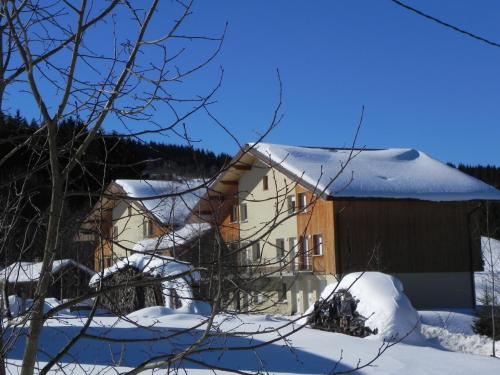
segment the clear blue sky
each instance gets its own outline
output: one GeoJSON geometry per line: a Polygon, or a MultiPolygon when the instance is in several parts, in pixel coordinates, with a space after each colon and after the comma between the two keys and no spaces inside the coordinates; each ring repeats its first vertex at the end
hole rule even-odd
{"type": "MultiPolygon", "coordinates": [[[[253,1],[213,0],[199,1],[188,26],[194,31],[218,34],[227,20],[229,27],[223,50],[201,79],[208,85],[216,80],[217,66],[222,65],[225,71],[224,83],[212,110],[244,142],[251,142],[266,127],[277,99],[276,68],[280,70],[284,87],[283,108],[284,119],[279,127],[267,138],[267,142],[320,146],[345,146],[350,144],[363,104],[365,108],[365,119],[358,145],[369,147],[415,147],[443,161],[500,165],[500,50],[451,31],[394,5],[386,0],[298,1],[253,1]]],[[[460,1],[406,0],[409,4],[442,19],[500,43],[500,2],[492,0],[460,1]]],[[[207,119],[199,116],[193,120],[194,132],[201,141],[198,145],[218,152],[234,153],[236,148],[229,138],[211,125],[207,119]]]]}

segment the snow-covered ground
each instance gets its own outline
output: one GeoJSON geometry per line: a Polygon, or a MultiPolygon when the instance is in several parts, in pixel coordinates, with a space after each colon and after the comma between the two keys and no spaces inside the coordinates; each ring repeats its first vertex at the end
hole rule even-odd
{"type": "MultiPolygon", "coordinates": [[[[375,272],[348,275],[339,283],[339,288],[348,288],[355,298],[359,298],[358,311],[368,318],[366,325],[379,329],[379,335],[360,338],[308,328],[299,317],[279,317],[266,315],[220,314],[215,317],[214,324],[200,345],[189,356],[173,365],[174,369],[189,374],[229,373],[228,369],[237,370],[241,373],[298,374],[323,374],[348,373],[360,367],[359,374],[473,374],[500,375],[500,359],[491,358],[491,340],[473,333],[471,326],[473,321],[472,310],[446,311],[416,311],[405,296],[400,282],[393,277],[375,272]],[[378,355],[386,339],[402,338],[410,329],[412,333],[405,342],[397,343],[378,355]]],[[[115,374],[129,371],[152,357],[181,352],[203,336],[206,326],[207,316],[172,310],[166,307],[150,307],[130,314],[122,319],[103,315],[95,317],[84,337],[63,357],[61,367],[54,367],[54,371],[76,374],[115,374]]],[[[85,321],[83,317],[65,310],[58,317],[49,319],[42,333],[39,367],[60,351],[70,339],[79,333],[85,321]]],[[[4,336],[4,342],[10,349],[7,362],[9,373],[18,374],[23,354],[25,329],[10,329],[4,336]]],[[[327,299],[335,287],[332,283],[324,289],[322,297],[327,299]]]]}
{"type": "MultiPolygon", "coordinates": [[[[427,345],[435,345],[444,349],[456,352],[487,356],[492,355],[492,339],[485,336],[478,335],[473,332],[472,327],[474,320],[474,315],[473,310],[467,310],[441,311],[420,311],[421,321],[421,332],[428,340],[427,345]]],[[[500,341],[496,342],[496,355],[500,357],[500,341]]]]}
{"type": "MultiPolygon", "coordinates": [[[[475,334],[472,328],[474,321],[474,311],[465,309],[463,310],[437,311],[420,311],[423,335],[427,338],[429,345],[433,343],[446,349],[451,351],[488,356],[492,354],[492,340],[487,337],[475,334]]],[[[475,273],[476,301],[477,305],[482,305],[484,300],[485,291],[488,290],[491,296],[493,276],[495,279],[495,288],[497,295],[500,295],[500,241],[491,238],[481,237],[481,244],[485,271],[475,273]]],[[[496,342],[496,355],[500,357],[500,341],[496,342]]]]}
{"type": "MultiPolygon", "coordinates": [[[[287,337],[297,327],[285,319],[262,315],[241,315],[219,315],[216,319],[217,328],[202,347],[200,353],[194,354],[178,366],[190,374],[207,374],[212,372],[195,361],[203,361],[214,367],[236,369],[249,373],[264,372],[284,374],[328,374],[333,370],[343,372],[355,369],[358,362],[362,365],[372,360],[377,354],[382,342],[305,328],[287,337]],[[262,334],[235,334],[242,331],[246,332],[259,331],[262,334]],[[275,339],[274,343],[260,347],[262,343],[275,339]],[[223,333],[233,332],[231,338],[223,333]]],[[[181,350],[198,338],[203,332],[203,325],[185,334],[179,331],[203,322],[204,316],[189,314],[172,314],[164,308],[149,308],[144,311],[134,313],[147,328],[139,328],[132,322],[110,317],[95,318],[88,333],[97,337],[112,338],[115,342],[98,340],[88,337],[80,340],[63,360],[65,373],[86,373],[90,374],[123,372],[138,365],[152,356],[181,350]],[[120,339],[128,340],[164,337],[173,333],[178,333],[169,339],[133,343],[119,342],[120,339]]],[[[409,345],[400,343],[390,348],[371,365],[360,370],[360,374],[499,374],[500,360],[482,356],[450,352],[426,346],[409,345]]],[[[42,362],[59,351],[71,336],[75,335],[81,327],[82,320],[68,315],[59,320],[51,319],[42,333],[43,353],[40,358],[42,362]]],[[[16,373],[21,360],[24,340],[21,336],[16,342],[9,354],[9,371],[16,373]]]]}

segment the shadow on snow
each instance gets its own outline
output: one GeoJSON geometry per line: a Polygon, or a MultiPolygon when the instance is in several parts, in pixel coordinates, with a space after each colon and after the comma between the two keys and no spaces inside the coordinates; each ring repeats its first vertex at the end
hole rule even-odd
{"type": "MultiPolygon", "coordinates": [[[[292,348],[286,347],[282,341],[267,345],[255,350],[231,350],[231,348],[254,346],[264,342],[251,337],[229,337],[211,336],[201,347],[208,350],[202,353],[191,355],[190,358],[207,363],[216,367],[236,369],[251,372],[290,372],[300,374],[326,374],[335,367],[336,362],[335,358],[330,359],[308,352],[296,347],[292,348]],[[207,351],[212,348],[225,348],[221,350],[207,351]]],[[[135,367],[152,357],[181,351],[202,335],[203,330],[193,330],[170,339],[136,343],[131,342],[117,343],[86,338],[81,338],[73,348],[63,357],[62,363],[78,363],[82,365],[116,366],[135,367]]],[[[45,326],[42,333],[41,344],[37,359],[42,362],[46,362],[63,348],[69,340],[80,332],[80,326],[45,326]]],[[[133,327],[91,327],[86,333],[100,337],[127,339],[149,338],[153,339],[180,331],[165,327],[139,328],[133,327]]],[[[7,355],[8,359],[22,360],[26,329],[14,331],[18,334],[18,339],[7,355]]],[[[199,369],[206,368],[189,361],[184,361],[177,367],[187,369],[199,369]]],[[[336,366],[336,371],[345,371],[351,369],[341,363],[336,366]]],[[[11,330],[4,333],[4,340],[14,333],[11,330]]]]}

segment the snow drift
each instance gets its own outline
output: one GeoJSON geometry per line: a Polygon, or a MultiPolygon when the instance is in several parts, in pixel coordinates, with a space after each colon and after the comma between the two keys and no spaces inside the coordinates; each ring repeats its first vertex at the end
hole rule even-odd
{"type": "MultiPolygon", "coordinates": [[[[395,277],[378,272],[359,272],[346,275],[340,282],[327,285],[321,294],[320,300],[329,300],[335,291],[342,289],[348,289],[355,299],[359,300],[357,311],[367,319],[365,324],[372,329],[378,329],[378,334],[366,337],[394,341],[401,340],[406,343],[419,344],[423,342],[424,338],[420,332],[420,317],[404,293],[402,283],[395,277]]],[[[306,324],[308,315],[314,310],[312,305],[305,313],[299,323],[306,324]]]]}

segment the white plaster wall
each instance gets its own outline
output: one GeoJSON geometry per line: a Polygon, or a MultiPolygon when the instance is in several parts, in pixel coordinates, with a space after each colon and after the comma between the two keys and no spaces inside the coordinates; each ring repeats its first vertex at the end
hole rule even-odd
{"type": "MultiPolygon", "coordinates": [[[[118,227],[118,236],[115,242],[128,249],[132,249],[137,242],[143,239],[143,224],[144,216],[138,208],[133,203],[131,204],[132,210],[130,217],[128,214],[128,208],[129,204],[125,201],[121,201],[113,208],[113,225],[118,227]]],[[[117,257],[126,257],[126,250],[116,245],[112,248],[117,257]]]]}
{"type": "Polygon", "coordinates": [[[273,225],[272,220],[276,218],[280,221],[288,215],[287,195],[295,195],[295,185],[291,180],[275,169],[271,169],[258,160],[257,160],[250,170],[242,176],[239,182],[239,197],[240,203],[247,203],[248,220],[244,222],[240,222],[240,237],[242,241],[263,237],[260,242],[263,260],[272,260],[276,259],[276,239],[281,238],[285,240],[285,252],[290,251],[289,247],[288,238],[297,236],[297,221],[295,216],[290,217],[280,224],[275,225],[272,231],[269,235],[264,235],[267,229],[273,225]],[[264,190],[262,180],[266,174],[268,177],[268,190],[264,190]]]}

